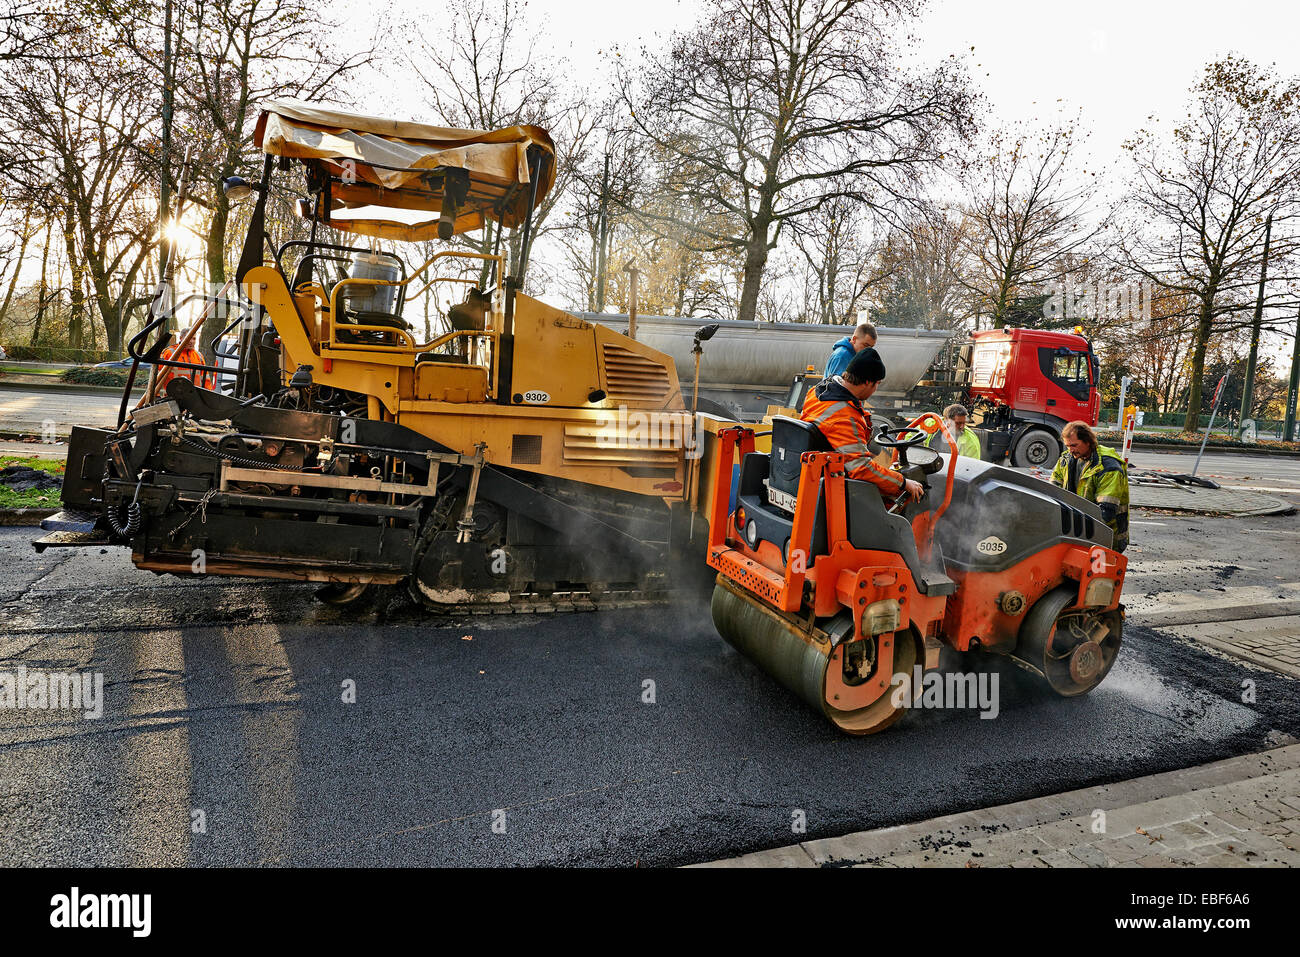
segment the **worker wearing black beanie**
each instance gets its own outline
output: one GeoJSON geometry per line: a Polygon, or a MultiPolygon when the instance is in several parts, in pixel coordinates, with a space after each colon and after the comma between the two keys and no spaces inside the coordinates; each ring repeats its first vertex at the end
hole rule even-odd
{"type": "Polygon", "coordinates": [[[843,374],[844,379],[851,384],[856,385],[870,382],[878,383],[885,378],[886,372],[884,364],[876,350],[871,347],[866,347],[857,353],[849,363],[843,374]]]}
{"type": "Polygon", "coordinates": [[[862,402],[871,397],[885,377],[885,367],[875,348],[867,347],[855,354],[842,374],[820,382],[806,395],[800,418],[815,425],[832,449],[845,455],[845,471],[850,479],[870,481],[891,499],[901,494],[916,502],[925,490],[921,484],[875,462],[871,446],[872,426],[870,412],[863,408],[862,402]]]}

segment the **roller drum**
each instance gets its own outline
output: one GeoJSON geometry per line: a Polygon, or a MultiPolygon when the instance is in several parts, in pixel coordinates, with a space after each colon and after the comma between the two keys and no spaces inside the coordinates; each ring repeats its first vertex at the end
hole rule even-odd
{"type": "MultiPolygon", "coordinates": [[[[905,708],[892,705],[896,685],[891,682],[867,706],[841,711],[828,700],[828,671],[842,666],[839,655],[845,645],[838,643],[842,631],[853,629],[851,620],[832,619],[831,633],[786,615],[766,605],[721,575],[714,589],[711,610],[716,629],[727,642],[844,731],[857,735],[879,732],[903,715],[905,708]]],[[[911,698],[917,696],[913,670],[918,661],[916,643],[910,632],[898,632],[892,672],[913,684],[911,698]]]]}

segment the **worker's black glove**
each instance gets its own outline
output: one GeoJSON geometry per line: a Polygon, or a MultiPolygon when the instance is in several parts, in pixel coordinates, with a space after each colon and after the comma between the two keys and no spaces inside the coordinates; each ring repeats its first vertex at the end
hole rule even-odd
{"type": "Polygon", "coordinates": [[[1114,522],[1118,513],[1118,507],[1112,503],[1099,503],[1099,507],[1102,513],[1104,521],[1109,524],[1114,522]]]}

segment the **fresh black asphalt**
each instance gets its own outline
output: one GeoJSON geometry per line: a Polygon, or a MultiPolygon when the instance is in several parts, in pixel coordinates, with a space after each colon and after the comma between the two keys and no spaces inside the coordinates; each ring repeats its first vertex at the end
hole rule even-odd
{"type": "Polygon", "coordinates": [[[66,712],[0,711],[0,864],[401,865],[675,865],[904,822],[1182,767],[1265,748],[1300,735],[1300,683],[1242,665],[1160,632],[1129,624],[1120,660],[1104,684],[1085,699],[1058,700],[1005,661],[945,655],[945,668],[997,670],[1001,713],[990,721],[973,711],[914,712],[883,734],[863,739],[843,736],[717,638],[703,604],[553,616],[425,618],[397,595],[352,614],[317,604],[311,586],[262,581],[180,580],[136,571],[122,552],[30,552],[31,529],[0,529],[0,667],[99,670],[105,681],[105,717],[90,721],[66,712]],[[1253,702],[1242,701],[1246,680],[1253,681],[1253,702]]]}

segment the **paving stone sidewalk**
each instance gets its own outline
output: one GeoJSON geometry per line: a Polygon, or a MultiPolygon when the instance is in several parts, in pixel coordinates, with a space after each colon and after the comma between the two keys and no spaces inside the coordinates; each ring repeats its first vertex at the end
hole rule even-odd
{"type": "Polygon", "coordinates": [[[910,867],[1281,867],[1300,866],[1300,743],[1187,769],[894,827],[808,842],[697,866],[722,867],[804,867],[829,866],[910,867]]]}
{"type": "Polygon", "coordinates": [[[1185,625],[1162,626],[1163,630],[1185,637],[1266,668],[1295,677],[1300,678],[1300,614],[1243,620],[1185,625]]]}
{"type": "Polygon", "coordinates": [[[1297,506],[1282,498],[1248,490],[1224,488],[1217,489],[1151,484],[1132,482],[1130,486],[1130,505],[1134,507],[1221,514],[1236,516],[1249,516],[1286,513],[1297,506]]]}

